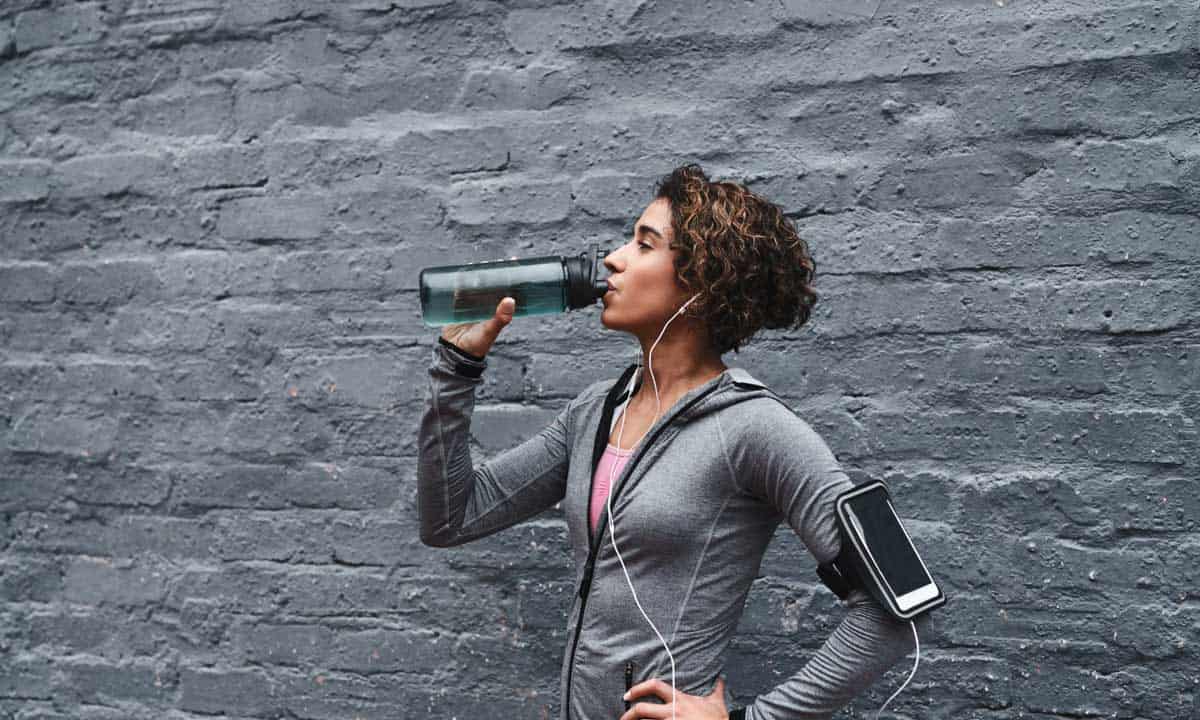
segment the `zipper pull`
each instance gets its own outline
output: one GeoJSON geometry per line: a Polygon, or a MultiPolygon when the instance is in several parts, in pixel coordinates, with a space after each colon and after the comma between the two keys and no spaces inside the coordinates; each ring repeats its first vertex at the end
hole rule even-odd
{"type": "MultiPolygon", "coordinates": [[[[627,692],[631,689],[633,682],[633,676],[635,665],[634,661],[631,660],[626,663],[625,670],[625,688],[627,692]]],[[[626,700],[624,704],[626,712],[630,709],[632,700],[626,700]]]]}

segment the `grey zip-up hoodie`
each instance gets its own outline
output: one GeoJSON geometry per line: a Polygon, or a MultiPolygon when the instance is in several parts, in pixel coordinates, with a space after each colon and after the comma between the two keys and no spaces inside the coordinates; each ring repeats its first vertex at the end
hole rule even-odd
{"type": "MultiPolygon", "coordinates": [[[[733,368],[687,393],[659,418],[639,442],[610,491],[616,541],[643,608],[670,645],[676,666],[676,692],[707,696],[724,669],[723,654],[736,629],[749,590],[778,523],[786,522],[799,536],[817,563],[797,557],[797,563],[814,566],[836,557],[841,546],[832,503],[838,493],[853,486],[820,436],[762,383],[740,368],[733,368]]],[[[594,540],[587,524],[592,478],[609,436],[617,407],[628,396],[628,383],[641,380],[641,367],[631,364],[619,379],[595,381],[569,402],[546,428],[517,446],[474,466],[467,442],[475,393],[487,361],[464,352],[439,337],[429,372],[428,406],[419,423],[418,492],[422,542],[437,547],[455,546],[498,532],[562,502],[575,564],[575,585],[560,683],[561,720],[617,720],[624,711],[624,669],[628,660],[636,662],[635,683],[651,678],[671,682],[671,665],[662,643],[638,610],[612,545],[607,511],[602,513],[594,540]]],[[[755,720],[829,718],[913,648],[912,628],[893,618],[866,592],[856,589],[847,598],[848,613],[826,642],[794,676],[730,715],[755,720]]],[[[928,613],[916,621],[922,639],[930,633],[928,613]]],[[[725,701],[732,708],[732,693],[727,685],[725,701]]],[[[660,702],[650,695],[638,702],[660,702]]]]}

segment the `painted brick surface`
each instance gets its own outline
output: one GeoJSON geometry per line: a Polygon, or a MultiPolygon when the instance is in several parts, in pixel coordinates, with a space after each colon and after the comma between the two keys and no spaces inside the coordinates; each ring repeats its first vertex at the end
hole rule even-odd
{"type": "MultiPolygon", "coordinates": [[[[1200,7],[1192,1],[1074,3],[754,0],[740,3],[211,0],[84,2],[13,0],[0,5],[0,717],[27,720],[138,718],[554,718],[572,573],[560,510],[451,551],[421,545],[415,511],[415,433],[437,331],[421,325],[416,278],[421,266],[563,252],[623,238],[661,175],[687,160],[748,185],[786,208],[814,249],[821,302],[802,332],[766,332],[728,361],[768,382],[821,433],[855,479],[884,478],[950,595],[913,681],[888,712],[903,718],[1200,718],[1200,325],[1200,7]]],[[[474,452],[483,459],[533,435],[586,384],[622,368],[634,344],[602,330],[595,309],[513,322],[494,349],[479,397],[474,452]]],[[[794,674],[840,620],[841,606],[817,581],[804,547],[784,527],[769,550],[727,659],[730,688],[744,701],[794,674]]],[[[909,658],[838,717],[869,718],[912,669],[909,658]]]]}

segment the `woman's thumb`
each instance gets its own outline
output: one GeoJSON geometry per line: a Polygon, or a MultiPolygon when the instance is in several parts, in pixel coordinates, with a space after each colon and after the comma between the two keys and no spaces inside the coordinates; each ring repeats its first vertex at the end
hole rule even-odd
{"type": "Polygon", "coordinates": [[[483,346],[490,349],[500,333],[512,320],[515,309],[515,300],[505,297],[498,305],[493,317],[477,325],[480,340],[483,346]]]}
{"type": "Polygon", "coordinates": [[[493,317],[488,320],[484,325],[484,331],[489,340],[493,342],[500,332],[512,321],[515,310],[515,300],[510,297],[504,297],[498,305],[493,317]]]}
{"type": "Polygon", "coordinates": [[[506,324],[511,321],[514,315],[516,302],[512,297],[504,297],[500,303],[497,310],[496,316],[506,324]]]}

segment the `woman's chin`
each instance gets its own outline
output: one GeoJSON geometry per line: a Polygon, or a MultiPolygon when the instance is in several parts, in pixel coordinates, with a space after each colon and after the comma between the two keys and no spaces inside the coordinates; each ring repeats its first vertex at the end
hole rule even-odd
{"type": "Polygon", "coordinates": [[[615,316],[611,309],[605,307],[601,312],[600,319],[603,326],[608,329],[613,330],[618,330],[622,329],[619,323],[615,321],[615,316]]]}

